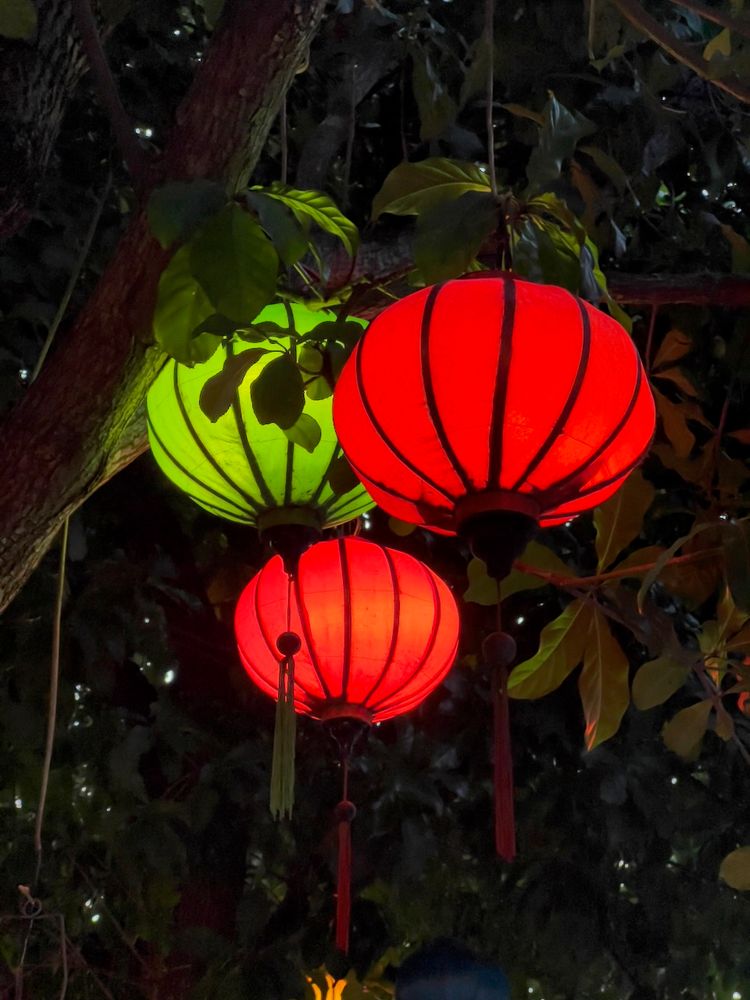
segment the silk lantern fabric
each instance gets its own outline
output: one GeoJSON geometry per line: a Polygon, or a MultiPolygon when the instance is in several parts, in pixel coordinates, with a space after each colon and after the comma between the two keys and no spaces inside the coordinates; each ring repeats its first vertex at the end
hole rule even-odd
{"type": "Polygon", "coordinates": [[[296,711],[321,719],[351,717],[369,723],[382,721],[414,708],[444,679],[456,657],[459,629],[457,604],[446,584],[430,569],[411,556],[356,537],[319,542],[303,553],[293,579],[284,572],[281,558],[276,556],[248,583],[237,604],[234,627],[242,661],[251,679],[269,696],[278,697],[280,655],[275,642],[280,634],[291,630],[301,638],[301,650],[294,655],[294,694],[296,711]]]}
{"type": "Polygon", "coordinates": [[[596,506],[613,494],[647,453],[655,428],[655,406],[638,353],[626,331],[613,319],[564,290],[502,275],[450,281],[421,290],[389,306],[374,320],[345,366],[334,395],[334,422],[346,456],[376,502],[395,517],[453,534],[468,517],[494,510],[518,511],[545,526],[560,523],[596,506]]]}
{"type": "MultiPolygon", "coordinates": [[[[273,348],[274,344],[260,345],[235,338],[217,350],[207,362],[191,368],[170,360],[158,376],[147,397],[147,421],[149,440],[155,459],[167,476],[203,508],[226,519],[265,528],[284,523],[297,523],[319,528],[334,526],[354,518],[374,504],[361,485],[341,495],[335,495],[326,478],[341,453],[332,422],[332,399],[312,400],[306,397],[304,412],[315,418],[321,429],[321,440],[312,453],[291,443],[277,424],[260,424],[251,406],[250,387],[265,366],[279,354],[269,352],[250,368],[237,390],[231,408],[214,423],[200,410],[199,395],[207,380],[221,371],[228,356],[261,346],[273,348]]],[[[296,303],[289,306],[297,334],[307,333],[320,323],[336,319],[334,313],[310,310],[296,303]]],[[[290,322],[286,306],[279,304],[265,308],[254,322],[272,322],[287,331],[290,322]]],[[[273,338],[288,349],[291,337],[283,333],[273,338]]]]}

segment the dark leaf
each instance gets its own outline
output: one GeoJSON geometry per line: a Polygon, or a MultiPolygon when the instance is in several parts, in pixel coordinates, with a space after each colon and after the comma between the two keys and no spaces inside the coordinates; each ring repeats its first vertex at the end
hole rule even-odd
{"type": "Polygon", "coordinates": [[[302,375],[297,365],[291,356],[285,353],[269,362],[251,385],[251,400],[256,417],[261,424],[275,423],[284,430],[288,430],[297,422],[304,408],[304,387],[302,375]]]}
{"type": "Polygon", "coordinates": [[[278,200],[259,190],[249,190],[247,194],[248,203],[258,214],[262,226],[274,245],[283,263],[288,267],[294,266],[309,249],[309,240],[299,223],[288,207],[278,200]]]}
{"type": "Polygon", "coordinates": [[[215,422],[229,409],[241,384],[251,367],[269,351],[263,348],[251,348],[240,353],[227,356],[221,371],[207,380],[202,388],[199,399],[201,409],[210,420],[215,422]]]}
{"type": "Polygon", "coordinates": [[[226,316],[240,324],[249,324],[261,310],[274,298],[279,263],[276,251],[258,223],[237,205],[231,204],[206,223],[190,243],[190,267],[193,275],[203,288],[215,311],[226,316]]]}
{"type": "Polygon", "coordinates": [[[356,488],[359,484],[359,480],[344,455],[340,455],[333,463],[327,479],[329,485],[335,495],[340,496],[345,494],[356,488]]]}
{"type": "Polygon", "coordinates": [[[554,95],[550,94],[550,98],[544,110],[544,122],[540,132],[538,146],[532,151],[527,168],[527,175],[531,188],[536,191],[542,190],[559,177],[563,162],[572,156],[580,139],[596,131],[596,126],[578,112],[571,112],[557,101],[554,95]]]}
{"type": "Polygon", "coordinates": [[[227,197],[223,187],[217,183],[202,179],[197,179],[189,182],[171,182],[153,191],[147,204],[147,215],[152,232],[162,246],[167,248],[177,241],[184,242],[209,218],[219,212],[226,203],[227,197]]]}
{"type": "Polygon", "coordinates": [[[466,272],[484,243],[497,226],[499,209],[492,194],[469,191],[449,203],[436,206],[418,218],[414,249],[415,261],[425,281],[431,283],[454,278],[466,272]]]}

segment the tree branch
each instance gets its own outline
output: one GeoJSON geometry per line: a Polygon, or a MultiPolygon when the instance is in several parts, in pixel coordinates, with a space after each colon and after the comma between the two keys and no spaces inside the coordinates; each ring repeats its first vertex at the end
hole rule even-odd
{"type": "MultiPolygon", "coordinates": [[[[557,587],[562,588],[598,587],[602,584],[612,580],[636,576],[642,573],[646,573],[654,567],[655,563],[648,563],[610,571],[586,577],[565,577],[553,572],[531,566],[520,561],[516,561],[513,566],[518,571],[538,578],[557,587]]],[[[709,557],[715,557],[721,554],[723,549],[716,547],[672,558],[664,566],[681,565],[696,562],[709,557]]]]}
{"type": "Polygon", "coordinates": [[[619,304],[635,306],[684,304],[718,306],[729,308],[742,308],[750,306],[750,277],[699,273],[687,275],[665,275],[661,276],[614,274],[608,276],[608,290],[619,304]]]}
{"type": "MultiPolygon", "coordinates": [[[[4,421],[0,438],[0,466],[13,472],[11,487],[0,493],[0,610],[7,605],[44,554],[66,517],[112,474],[115,458],[164,356],[148,344],[158,280],[169,256],[151,235],[143,207],[135,213],[95,291],[27,393],[4,421]]],[[[257,160],[282,99],[322,17],[326,0],[230,0],[189,92],[179,110],[161,162],[148,181],[155,187],[166,178],[180,180],[202,177],[220,179],[232,187],[243,185],[257,160]]],[[[135,449],[129,446],[122,454],[132,457],[135,449]]]]}
{"type": "Polygon", "coordinates": [[[703,79],[745,103],[750,103],[750,88],[733,74],[724,78],[713,78],[711,65],[695,53],[689,46],[680,41],[649,14],[637,0],[612,0],[624,18],[639,31],[666,51],[670,56],[690,69],[703,79]]]}
{"type": "Polygon", "coordinates": [[[87,61],[103,104],[108,114],[114,135],[128,170],[134,181],[138,181],[142,176],[146,162],[146,157],[135,136],[133,124],[122,103],[117,86],[107,61],[89,0],[71,0],[77,28],[81,38],[87,61]]]}

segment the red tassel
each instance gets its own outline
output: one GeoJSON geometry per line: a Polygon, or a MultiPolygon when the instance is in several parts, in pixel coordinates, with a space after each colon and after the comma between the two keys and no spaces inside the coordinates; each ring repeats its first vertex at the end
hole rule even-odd
{"type": "Polygon", "coordinates": [[[514,860],[516,852],[514,805],[513,764],[511,742],[507,668],[499,667],[493,673],[494,757],[495,843],[497,854],[507,862],[514,860]]]}
{"type": "Polygon", "coordinates": [[[351,911],[351,869],[352,865],[351,824],[356,814],[356,809],[353,803],[345,799],[337,805],[336,814],[338,825],[338,859],[336,925],[336,947],[347,955],[349,948],[350,921],[351,911]]]}

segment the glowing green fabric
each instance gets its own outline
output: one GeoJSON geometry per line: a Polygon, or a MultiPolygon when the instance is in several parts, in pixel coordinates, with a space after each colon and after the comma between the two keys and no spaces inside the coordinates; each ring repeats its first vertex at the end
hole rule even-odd
{"type": "MultiPolygon", "coordinates": [[[[322,430],[321,440],[312,453],[290,442],[277,424],[261,425],[251,406],[250,387],[265,365],[279,354],[269,353],[250,369],[238,389],[232,407],[214,423],[207,418],[198,402],[204,383],[222,369],[229,349],[235,354],[259,346],[234,338],[230,345],[220,347],[208,361],[192,368],[170,361],[156,379],[147,397],[148,435],[154,458],[171,481],[205,509],[226,519],[262,527],[280,523],[302,523],[320,527],[333,526],[352,519],[373,506],[373,502],[361,484],[343,495],[335,495],[326,478],[341,453],[332,422],[332,397],[318,401],[306,398],[304,412],[315,418],[322,430]]],[[[322,322],[336,319],[331,312],[313,311],[294,303],[291,308],[297,334],[306,333],[322,322]]],[[[255,322],[271,322],[288,329],[286,306],[277,303],[264,309],[255,322]]],[[[278,336],[277,341],[288,348],[290,337],[278,336]]]]}

